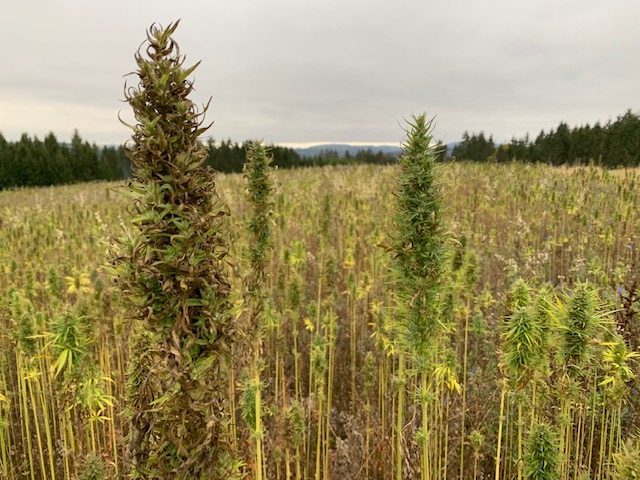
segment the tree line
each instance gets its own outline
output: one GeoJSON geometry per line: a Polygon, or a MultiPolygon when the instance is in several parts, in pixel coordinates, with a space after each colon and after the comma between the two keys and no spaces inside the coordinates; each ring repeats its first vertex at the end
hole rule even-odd
{"type": "MultiPolygon", "coordinates": [[[[50,133],[41,141],[37,136],[33,138],[24,133],[17,142],[8,142],[0,132],[0,190],[15,187],[47,186],[100,180],[107,181],[121,180],[130,176],[131,163],[122,146],[97,146],[82,139],[76,130],[70,143],[59,142],[54,134],[50,133]]],[[[273,165],[283,169],[316,166],[371,163],[376,164],[388,164],[398,161],[396,156],[381,152],[375,152],[370,149],[362,150],[353,155],[347,152],[343,157],[333,150],[325,150],[314,156],[304,157],[291,148],[272,145],[268,149],[273,158],[273,165]]],[[[246,146],[249,142],[240,143],[225,139],[218,144],[210,138],[207,142],[208,150],[207,165],[220,172],[227,173],[240,173],[246,157],[246,146]]]]}
{"type": "MultiPolygon", "coordinates": [[[[543,129],[533,141],[528,135],[522,138],[514,138],[508,143],[497,145],[491,135],[487,136],[483,132],[471,134],[464,132],[461,142],[449,151],[440,143],[437,148],[439,160],[456,158],[462,160],[503,163],[512,161],[541,162],[556,165],[594,163],[607,168],[639,166],[640,162],[640,114],[628,110],[623,114],[603,125],[598,122],[591,126],[587,124],[571,128],[564,121],[546,133],[543,129]]],[[[130,161],[126,156],[122,146],[98,146],[83,140],[76,130],[69,144],[61,142],[51,132],[43,140],[23,134],[17,142],[9,142],[0,134],[0,190],[13,187],[46,186],[99,180],[112,181],[130,177],[130,161]]],[[[315,166],[359,164],[389,164],[397,162],[397,156],[372,149],[363,149],[354,154],[347,152],[342,155],[334,150],[325,150],[314,156],[302,156],[292,148],[272,145],[269,149],[274,165],[282,169],[315,166]]],[[[207,165],[222,173],[240,173],[246,154],[244,143],[233,142],[229,139],[219,142],[209,139],[207,165]]]]}
{"type": "Polygon", "coordinates": [[[508,143],[496,145],[491,135],[487,137],[483,132],[476,134],[464,133],[461,143],[455,146],[450,153],[449,158],[482,162],[507,162],[515,160],[526,162],[540,162],[555,165],[572,165],[593,163],[607,168],[640,166],[640,115],[630,110],[603,125],[598,122],[591,126],[587,124],[571,128],[565,122],[561,122],[558,127],[547,132],[543,131],[533,140],[527,135],[522,138],[514,138],[508,143]]]}
{"type": "Polygon", "coordinates": [[[53,133],[49,133],[43,140],[23,134],[17,142],[8,142],[0,132],[0,189],[15,187],[46,186],[100,180],[115,180],[123,178],[128,173],[129,161],[124,154],[122,147],[105,146],[100,147],[83,140],[75,130],[70,144],[60,143],[53,133]]]}
{"type": "MultiPolygon", "coordinates": [[[[268,148],[269,153],[273,158],[272,165],[282,169],[333,165],[365,164],[366,163],[383,165],[397,162],[397,156],[379,151],[375,153],[371,148],[359,150],[355,155],[348,152],[341,156],[336,150],[329,149],[324,150],[313,156],[302,156],[293,148],[271,145],[268,148]]],[[[213,139],[209,139],[208,144],[209,157],[206,163],[217,171],[227,173],[237,173],[242,171],[243,164],[246,160],[246,150],[244,146],[250,144],[249,140],[243,143],[233,142],[229,139],[216,143],[213,139]]]]}

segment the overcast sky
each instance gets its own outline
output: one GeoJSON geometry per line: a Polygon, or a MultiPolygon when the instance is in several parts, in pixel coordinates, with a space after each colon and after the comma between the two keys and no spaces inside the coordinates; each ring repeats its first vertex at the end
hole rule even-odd
{"type": "Polygon", "coordinates": [[[206,119],[215,122],[209,134],[216,139],[262,138],[269,143],[288,144],[331,142],[398,143],[403,139],[402,118],[425,111],[438,117],[435,136],[449,142],[459,140],[463,131],[492,133],[496,142],[554,127],[562,120],[572,125],[607,121],[629,109],[640,111],[638,88],[640,81],[640,0],[377,0],[113,0],[98,2],[86,0],[15,0],[4,2],[0,22],[1,63],[0,72],[0,132],[9,140],[16,140],[24,132],[42,137],[52,130],[62,142],[69,140],[75,127],[83,138],[101,144],[121,144],[131,134],[117,119],[119,110],[124,118],[131,118],[130,107],[123,102],[124,74],[135,70],[134,55],[152,21],[163,25],[182,18],[174,37],[190,63],[203,60],[195,75],[195,102],[213,101],[206,119]]]}

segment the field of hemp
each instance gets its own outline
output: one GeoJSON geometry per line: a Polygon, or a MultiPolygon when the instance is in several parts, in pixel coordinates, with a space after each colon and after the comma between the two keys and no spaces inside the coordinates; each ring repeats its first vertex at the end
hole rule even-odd
{"type": "MultiPolygon", "coordinates": [[[[251,477],[260,468],[264,478],[397,478],[399,458],[401,478],[464,478],[624,478],[625,469],[638,469],[638,388],[636,383],[638,336],[638,232],[640,228],[637,170],[605,171],[594,168],[566,169],[515,164],[496,166],[456,163],[441,167],[443,218],[450,234],[438,346],[420,367],[432,385],[421,395],[422,376],[398,369],[396,284],[387,243],[394,228],[394,195],[399,168],[366,166],[278,171],[274,173],[273,244],[266,261],[264,328],[261,350],[261,428],[257,433],[242,419],[249,390],[241,373],[229,383],[229,397],[236,412],[234,427],[242,471],[251,477]],[[535,477],[536,449],[545,440],[554,448],[541,448],[557,465],[557,476],[535,477]],[[257,466],[251,452],[258,434],[263,444],[262,466],[257,466]]],[[[125,379],[131,324],[104,270],[110,238],[120,234],[127,203],[115,184],[95,184],[0,192],[0,352],[0,475],[4,478],[124,478],[128,426],[124,419],[125,379]]],[[[245,225],[250,212],[242,175],[218,175],[218,188],[229,207],[231,257],[236,258],[232,300],[242,316],[241,278],[248,268],[242,260],[249,239],[245,225]]]]}

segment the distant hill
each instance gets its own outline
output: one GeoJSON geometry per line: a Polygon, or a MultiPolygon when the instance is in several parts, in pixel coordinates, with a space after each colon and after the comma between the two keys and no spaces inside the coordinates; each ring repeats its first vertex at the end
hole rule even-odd
{"type": "MultiPolygon", "coordinates": [[[[358,151],[371,149],[375,153],[380,151],[386,154],[399,155],[402,151],[401,146],[375,145],[376,144],[366,145],[332,144],[321,144],[305,148],[295,148],[294,151],[304,158],[317,156],[324,151],[330,150],[336,151],[342,158],[347,150],[351,155],[355,155],[358,151]]],[[[447,152],[449,154],[451,153],[454,147],[460,144],[460,141],[446,144],[447,152]]]]}
{"type": "Polygon", "coordinates": [[[348,151],[350,155],[355,155],[358,151],[371,149],[375,153],[380,151],[387,154],[397,155],[401,153],[401,149],[399,146],[375,145],[360,145],[338,144],[323,144],[305,148],[297,148],[293,150],[302,157],[312,157],[317,156],[324,151],[330,150],[335,151],[342,157],[348,151]]]}

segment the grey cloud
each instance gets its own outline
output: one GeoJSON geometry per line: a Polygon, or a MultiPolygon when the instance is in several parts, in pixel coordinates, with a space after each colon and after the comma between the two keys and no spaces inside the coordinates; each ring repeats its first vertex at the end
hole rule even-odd
{"type": "Polygon", "coordinates": [[[362,0],[240,0],[233,2],[194,1],[179,5],[175,2],[143,0],[90,3],[79,0],[63,0],[35,5],[24,2],[8,4],[0,28],[0,41],[7,46],[6,72],[0,80],[0,110],[11,105],[12,116],[0,115],[0,132],[7,136],[52,130],[66,138],[76,126],[88,140],[117,143],[130,134],[117,121],[118,110],[129,116],[127,106],[121,103],[125,74],[134,69],[133,53],[144,39],[144,31],[154,20],[163,23],[183,18],[176,37],[188,62],[203,61],[195,75],[195,100],[201,104],[214,97],[208,119],[216,121],[210,134],[217,138],[243,139],[257,137],[276,142],[349,141],[396,142],[403,136],[397,124],[404,116],[426,110],[439,116],[435,134],[451,141],[459,138],[463,130],[492,132],[497,140],[554,127],[561,120],[574,124],[606,120],[628,108],[638,109],[636,87],[640,73],[640,60],[635,52],[640,36],[635,24],[640,8],[636,0],[595,1],[509,0],[478,0],[373,2],[362,0]]]}

